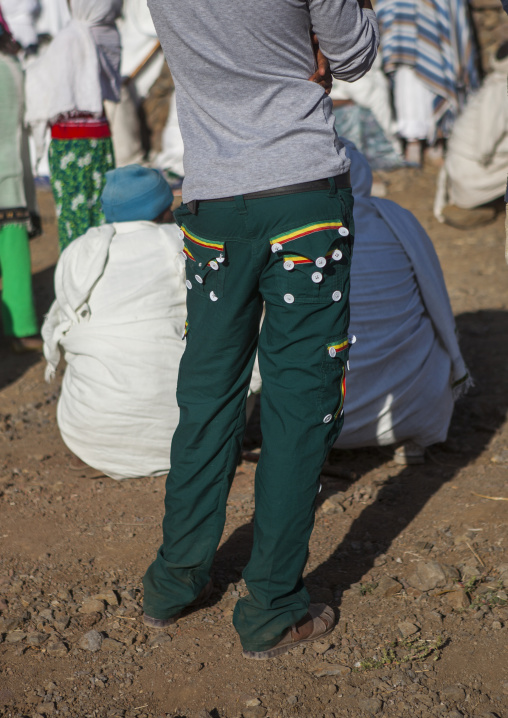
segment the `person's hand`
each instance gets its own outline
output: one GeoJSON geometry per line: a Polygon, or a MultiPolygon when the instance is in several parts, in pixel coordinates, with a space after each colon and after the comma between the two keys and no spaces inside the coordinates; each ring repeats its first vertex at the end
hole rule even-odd
{"type": "Polygon", "coordinates": [[[329,61],[321,51],[319,45],[318,37],[313,33],[311,36],[312,44],[317,66],[317,70],[309,79],[309,81],[317,83],[325,90],[326,94],[330,93],[332,86],[333,78],[330,69],[329,61]]]}

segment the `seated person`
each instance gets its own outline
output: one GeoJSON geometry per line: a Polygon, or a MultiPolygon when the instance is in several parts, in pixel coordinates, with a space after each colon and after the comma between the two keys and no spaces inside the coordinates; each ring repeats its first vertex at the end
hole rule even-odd
{"type": "Polygon", "coordinates": [[[47,378],[54,376],[62,349],[67,363],[57,413],[57,419],[62,438],[71,451],[87,464],[116,479],[168,473],[171,440],[179,415],[176,399],[176,383],[180,359],[184,349],[182,338],[186,316],[186,292],[180,232],[170,210],[173,198],[169,185],[157,171],[136,165],[108,171],[101,201],[107,224],[90,229],[63,251],[55,270],[55,299],[42,329],[47,367],[47,378]]]}
{"type": "Polygon", "coordinates": [[[463,212],[461,216],[451,208],[445,209],[446,205],[453,205],[464,210],[470,210],[505,195],[508,163],[508,106],[506,100],[506,79],[508,71],[508,40],[500,45],[491,63],[492,72],[487,75],[480,90],[470,97],[462,113],[456,120],[448,140],[445,161],[439,175],[433,213],[440,222],[447,222],[461,228],[468,228],[477,215],[475,225],[495,217],[495,211],[488,213],[486,207],[476,213],[463,212]]]}
{"type": "Polygon", "coordinates": [[[335,447],[346,448],[412,442],[417,445],[399,451],[400,463],[422,461],[423,447],[446,440],[455,400],[471,383],[456,339],[454,319],[438,258],[429,237],[412,214],[389,200],[371,198],[372,173],[365,157],[346,141],[348,156],[352,159],[351,176],[355,200],[354,215],[356,232],[351,274],[351,313],[350,332],[359,339],[350,349],[350,370],[347,375],[347,390],[344,427],[335,447]]]}

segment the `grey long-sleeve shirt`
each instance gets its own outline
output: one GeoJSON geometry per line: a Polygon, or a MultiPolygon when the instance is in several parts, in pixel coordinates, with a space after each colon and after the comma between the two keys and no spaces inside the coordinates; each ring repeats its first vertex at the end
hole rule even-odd
{"type": "Polygon", "coordinates": [[[331,101],[320,86],[307,80],[316,69],[310,37],[310,27],[317,34],[322,51],[329,59],[332,72],[339,79],[354,81],[366,73],[375,59],[379,37],[374,11],[360,9],[357,0],[147,0],[153,20],[175,82],[178,114],[184,143],[184,169],[183,201],[218,198],[319,179],[347,172],[349,161],[335,133],[331,101]]]}

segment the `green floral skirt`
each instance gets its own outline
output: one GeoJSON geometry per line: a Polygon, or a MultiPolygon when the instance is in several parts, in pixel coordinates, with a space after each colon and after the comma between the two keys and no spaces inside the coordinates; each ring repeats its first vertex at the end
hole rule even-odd
{"type": "Polygon", "coordinates": [[[52,187],[57,211],[60,252],[74,240],[82,235],[92,226],[97,226],[105,222],[100,200],[105,181],[105,173],[114,167],[114,156],[111,138],[99,139],[73,139],[69,140],[51,139],[49,151],[49,162],[52,187]]]}

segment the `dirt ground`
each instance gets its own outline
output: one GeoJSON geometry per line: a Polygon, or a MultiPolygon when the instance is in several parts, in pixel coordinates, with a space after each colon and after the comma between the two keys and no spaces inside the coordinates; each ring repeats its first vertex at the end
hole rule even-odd
{"type": "MultiPolygon", "coordinates": [[[[402,170],[389,176],[388,196],[413,211],[434,240],[443,267],[465,355],[477,385],[457,406],[447,442],[430,448],[425,465],[404,467],[394,463],[391,450],[335,451],[321,492],[306,579],[312,599],[331,602],[339,616],[337,628],[327,639],[268,662],[245,661],[231,621],[235,600],[246,591],[240,574],[250,552],[255,462],[244,461],[239,467],[230,497],[226,529],[213,571],[215,589],[209,605],[179,620],[172,629],[157,635],[141,625],[141,577],[160,544],[164,478],[116,482],[91,469],[75,469],[54,420],[61,376],[50,386],[43,381],[44,360],[36,356],[15,357],[0,345],[0,716],[14,717],[239,718],[341,718],[345,716],[508,718],[508,564],[507,501],[508,449],[507,398],[508,299],[502,214],[493,223],[464,230],[439,225],[431,215],[436,169],[402,170]]],[[[51,194],[39,191],[45,234],[31,243],[36,297],[41,317],[52,301],[52,272],[58,254],[51,194]]],[[[250,452],[260,448],[255,418],[245,444],[250,452]]]]}

